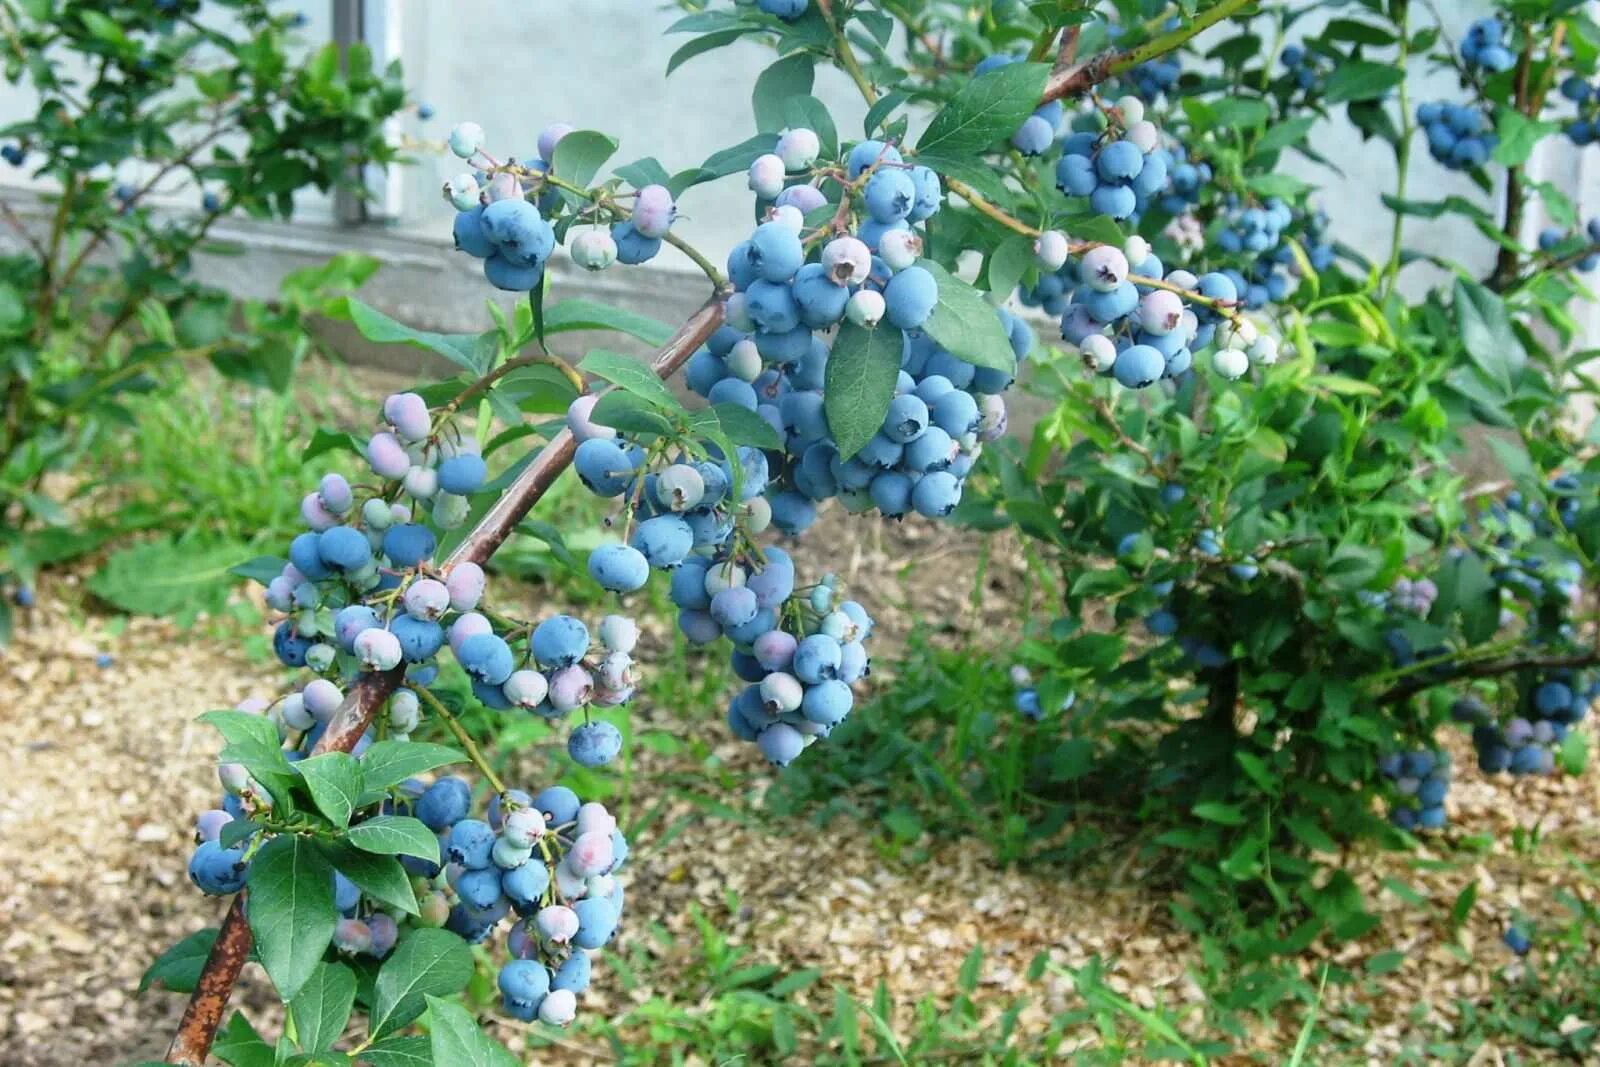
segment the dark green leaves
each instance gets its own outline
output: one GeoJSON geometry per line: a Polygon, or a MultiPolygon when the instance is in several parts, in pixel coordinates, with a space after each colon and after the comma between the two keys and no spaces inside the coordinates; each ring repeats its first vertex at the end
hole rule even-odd
{"type": "Polygon", "coordinates": [[[347,833],[347,841],[362,851],[383,855],[407,855],[438,863],[440,854],[437,837],[419,820],[408,816],[380,815],[350,827],[347,833]]]}
{"type": "Polygon", "coordinates": [[[487,372],[496,350],[496,335],[492,332],[476,335],[449,335],[417,330],[398,322],[352,296],[344,300],[344,313],[349,320],[366,339],[379,343],[403,343],[433,352],[476,377],[487,372]]]}
{"type": "Polygon", "coordinates": [[[668,340],[673,332],[670,327],[654,318],[580,298],[569,298],[545,309],[545,328],[548,335],[571,331],[604,329],[628,334],[652,346],[660,346],[668,340]]]}
{"type": "Polygon", "coordinates": [[[368,896],[410,914],[417,914],[418,908],[409,877],[399,860],[389,855],[380,855],[361,851],[344,842],[337,842],[324,846],[324,852],[333,866],[368,896]]]}
{"type": "Polygon", "coordinates": [[[303,1053],[316,1053],[331,1049],[342,1033],[350,1015],[356,992],[356,977],[349,967],[338,963],[321,963],[289,1005],[289,1013],[294,1023],[296,1042],[303,1053]]]}
{"type": "Polygon", "coordinates": [[[362,776],[359,764],[355,758],[344,752],[329,752],[308,758],[293,765],[295,770],[303,778],[317,808],[338,828],[346,825],[362,794],[362,776]]]}
{"type": "Polygon", "coordinates": [[[1454,308],[1462,345],[1473,362],[1489,380],[1507,393],[1512,389],[1526,362],[1526,352],[1511,327],[1504,303],[1498,295],[1475,283],[1459,278],[1454,285],[1454,308]]]}
{"type": "Polygon", "coordinates": [[[215,928],[206,928],[187,936],[160,955],[145,972],[140,981],[138,991],[142,993],[150,988],[158,987],[178,993],[188,993],[192,991],[218,933],[215,928]]]}
{"type": "Polygon", "coordinates": [[[654,407],[669,411],[679,411],[682,407],[650,368],[636,358],[603,350],[594,350],[589,353],[579,365],[579,370],[600,377],[641,398],[654,407]]]}
{"type": "Polygon", "coordinates": [[[1331,104],[1380,98],[1402,82],[1405,76],[1404,69],[1394,65],[1364,60],[1350,60],[1341,63],[1329,77],[1324,92],[1326,101],[1331,104]]]}
{"type": "Polygon", "coordinates": [[[1529,119],[1513,109],[1501,109],[1497,122],[1497,133],[1499,140],[1491,155],[1495,163],[1510,167],[1519,166],[1527,162],[1538,142],[1561,128],[1559,123],[1529,119]]]}
{"type": "Polygon", "coordinates": [[[282,835],[269,840],[255,855],[248,873],[247,915],[259,959],[283,999],[291,1002],[312,975],[331,940],[338,917],[334,905],[333,869],[312,841],[295,835],[282,835]]]}
{"type": "Polygon", "coordinates": [[[950,274],[932,260],[923,260],[918,263],[934,275],[938,289],[938,302],[924,329],[941,346],[957,357],[973,365],[1014,373],[1016,358],[994,307],[988,303],[978,291],[950,274]]]}
{"type": "Polygon", "coordinates": [[[828,423],[842,458],[851,458],[880,430],[891,401],[899,370],[904,341],[902,332],[885,325],[869,328],[846,322],[840,328],[825,368],[824,406],[828,423]]]}
{"type": "Polygon", "coordinates": [[[550,162],[552,171],[564,181],[585,188],[589,187],[604,164],[617,150],[617,142],[612,138],[596,131],[580,130],[566,134],[558,143],[550,162]]]}
{"type": "Polygon", "coordinates": [[[1452,612],[1459,612],[1464,635],[1472,643],[1488,641],[1499,628],[1500,604],[1499,589],[1491,579],[1480,556],[1469,552],[1443,561],[1436,580],[1438,596],[1433,609],[1433,620],[1443,622],[1452,612]]]}
{"type": "MultiPolygon", "coordinates": [[[[752,96],[752,102],[757,128],[764,133],[776,134],[787,126],[786,112],[787,101],[792,97],[810,96],[814,73],[812,56],[802,53],[795,53],[775,62],[757,77],[752,96]]],[[[768,138],[770,152],[773,139],[768,138]]]]}
{"type": "Polygon", "coordinates": [[[386,790],[407,778],[446,765],[466,762],[466,757],[456,750],[445,746],[425,742],[384,740],[374,743],[359,759],[370,802],[379,798],[370,796],[372,791],[386,790]]]}
{"type": "Polygon", "coordinates": [[[1048,73],[1048,66],[1037,64],[1018,63],[1004,66],[966,82],[953,98],[936,114],[917,143],[917,152],[924,162],[936,168],[940,159],[968,160],[1014,132],[1038,105],[1048,73]]]}
{"type": "Polygon", "coordinates": [[[369,1032],[376,1038],[402,1027],[420,1015],[425,1005],[424,997],[450,995],[462,989],[473,976],[472,952],[462,939],[444,930],[418,929],[403,938],[379,971],[374,987],[369,1032]]]}
{"type": "Polygon", "coordinates": [[[429,995],[426,999],[431,1024],[429,1028],[433,1063],[455,1067],[520,1067],[520,1061],[499,1043],[483,1032],[469,1014],[460,1006],[429,995]]]}

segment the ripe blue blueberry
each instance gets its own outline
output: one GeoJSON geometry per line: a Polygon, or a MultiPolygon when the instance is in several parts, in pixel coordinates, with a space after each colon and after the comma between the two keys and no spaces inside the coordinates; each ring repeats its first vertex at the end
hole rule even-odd
{"type": "Polygon", "coordinates": [[[612,224],[610,233],[616,248],[616,257],[618,262],[628,265],[637,265],[653,259],[659,252],[663,242],[661,238],[649,237],[639,232],[630,219],[612,224]]]}
{"type": "Polygon", "coordinates": [[[428,787],[416,801],[415,816],[433,831],[441,832],[465,818],[470,808],[471,798],[471,788],[463,779],[447,776],[438,780],[428,787]]]}
{"type": "Polygon", "coordinates": [[[558,669],[577,664],[589,650],[590,638],[587,628],[580,620],[568,615],[556,615],[541,622],[534,630],[531,641],[531,651],[540,665],[548,669],[558,669]]]}
{"type": "Polygon", "coordinates": [[[677,566],[689,555],[694,545],[693,530],[684,518],[675,514],[654,516],[644,521],[635,529],[631,543],[646,559],[651,567],[665,569],[677,566]]]}
{"type": "Polygon", "coordinates": [[[950,514],[959,504],[962,493],[962,482],[948,471],[935,471],[924,476],[913,486],[911,499],[913,507],[919,514],[929,518],[939,518],[950,514]]]}
{"type": "Polygon", "coordinates": [[[569,737],[568,750],[572,759],[581,766],[593,768],[609,763],[620,753],[622,742],[621,734],[614,725],[602,721],[594,721],[578,727],[569,737]]]}
{"type": "Polygon", "coordinates": [[[892,223],[907,218],[915,204],[917,192],[916,185],[906,171],[897,167],[885,167],[878,170],[869,178],[864,190],[864,201],[868,212],[873,219],[882,223],[892,223]]]}
{"type": "Polygon", "coordinates": [[[492,632],[468,637],[457,652],[457,658],[465,672],[472,678],[489,686],[500,686],[508,679],[514,667],[513,653],[505,640],[492,632]]]}
{"type": "Polygon", "coordinates": [[[938,300],[937,282],[931,273],[921,267],[911,266],[892,276],[884,292],[886,316],[891,324],[903,330],[921,329],[933,312],[938,300]]]}
{"type": "Polygon", "coordinates": [[[384,533],[383,552],[396,567],[409,568],[416,566],[433,555],[437,544],[435,536],[427,526],[409,523],[393,526],[384,533]]]}
{"type": "Polygon", "coordinates": [[[590,553],[588,561],[588,569],[591,576],[606,590],[619,593],[630,593],[642,588],[648,581],[650,564],[644,554],[630,545],[610,544],[601,546],[590,553]]]}
{"type": "Polygon", "coordinates": [[[480,455],[473,453],[461,453],[443,460],[438,466],[438,483],[440,490],[459,495],[469,495],[481,488],[487,478],[486,464],[480,455]]]}

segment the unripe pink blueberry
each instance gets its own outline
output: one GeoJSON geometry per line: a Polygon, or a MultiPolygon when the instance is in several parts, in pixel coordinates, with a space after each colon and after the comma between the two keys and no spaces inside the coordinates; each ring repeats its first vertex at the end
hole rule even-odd
{"type": "Polygon", "coordinates": [[[531,847],[546,833],[546,822],[541,812],[530,807],[517,809],[506,816],[502,828],[502,835],[522,847],[531,847]]]}
{"type": "Polygon", "coordinates": [[[891,230],[883,234],[878,243],[878,255],[891,270],[898,271],[913,266],[922,255],[923,247],[922,238],[915,230],[891,230]]]}
{"type": "Polygon", "coordinates": [[[637,673],[633,668],[634,661],[627,652],[611,652],[602,658],[597,668],[597,683],[607,689],[614,691],[630,690],[637,684],[637,673]]]}
{"type": "Polygon", "coordinates": [[[875,326],[881,321],[886,309],[886,303],[882,293],[872,289],[863,288],[852,294],[847,303],[845,311],[847,319],[852,323],[869,328],[875,326]]]}
{"type": "Polygon", "coordinates": [[[522,198],[524,193],[520,180],[517,176],[509,172],[501,172],[491,176],[485,188],[486,199],[491,203],[522,198]]]}
{"type": "Polygon", "coordinates": [[[359,919],[342,918],[337,921],[332,943],[339,951],[351,954],[366,952],[372,947],[372,933],[367,923],[359,919]]]}
{"type": "Polygon", "coordinates": [[[328,512],[335,515],[342,515],[350,511],[354,503],[353,491],[348,481],[341,474],[329,473],[319,481],[318,496],[322,507],[328,512]]]}
{"type": "Polygon", "coordinates": [[[1184,309],[1183,302],[1177,294],[1163,290],[1156,290],[1146,294],[1141,298],[1138,311],[1140,324],[1146,333],[1158,336],[1164,336],[1180,328],[1184,309]]]}
{"type": "Polygon", "coordinates": [[[804,128],[790,129],[780,136],[775,151],[788,171],[793,172],[807,170],[815,163],[821,152],[820,139],[814,131],[804,128]]]}
{"type": "Polygon", "coordinates": [[[433,890],[422,897],[419,901],[419,918],[424,926],[434,928],[442,927],[448,919],[451,909],[450,901],[441,890],[433,890]]]}
{"type": "Polygon", "coordinates": [[[590,801],[581,805],[577,815],[575,827],[578,834],[601,833],[608,835],[617,828],[616,819],[600,801],[590,801]]]}
{"type": "Polygon", "coordinates": [[[403,601],[407,614],[419,620],[434,621],[441,617],[450,606],[450,594],[444,583],[432,578],[423,578],[415,581],[408,586],[403,595],[403,601]]]}
{"type": "Polygon", "coordinates": [[[339,687],[327,679],[317,678],[308,683],[301,694],[304,708],[313,718],[320,722],[329,722],[342,703],[344,696],[339,687]]]}
{"type": "Polygon", "coordinates": [[[592,831],[578,834],[565,859],[573,872],[584,878],[604,873],[612,866],[613,852],[609,832],[592,831]]]}
{"type": "Polygon", "coordinates": [[[792,206],[805,215],[827,204],[827,198],[816,186],[808,184],[785,187],[776,197],[777,205],[792,206]]]}
{"type": "Polygon", "coordinates": [[[1159,131],[1154,124],[1146,120],[1141,120],[1128,125],[1123,139],[1135,145],[1143,153],[1147,155],[1155,150],[1159,144],[1159,131]]]}
{"type": "Polygon", "coordinates": [[[233,816],[227,811],[222,809],[213,809],[202,812],[197,818],[196,823],[195,839],[198,844],[207,841],[217,840],[223,827],[233,820],[233,816]]]}
{"type": "Polygon", "coordinates": [[[579,443],[592,439],[611,439],[616,437],[617,432],[614,428],[594,423],[591,416],[600,396],[591,393],[580,395],[569,406],[566,419],[568,428],[579,443]]]}
{"type": "Polygon", "coordinates": [[[548,700],[557,711],[568,712],[583,706],[589,702],[593,689],[593,679],[588,670],[577,664],[557,670],[550,678],[548,700]]]}
{"type": "Polygon", "coordinates": [[[538,707],[547,697],[549,690],[548,681],[542,673],[529,669],[522,669],[513,672],[502,685],[502,694],[506,700],[515,706],[531,709],[538,707]]]}
{"type": "Polygon", "coordinates": [[[1197,290],[1199,282],[1198,277],[1190,271],[1179,269],[1175,269],[1167,273],[1165,280],[1178,288],[1188,290],[1197,290]]]}
{"type": "Polygon", "coordinates": [[[773,714],[782,714],[794,711],[800,707],[804,693],[803,685],[793,676],[785,672],[771,672],[760,682],[760,691],[764,707],[773,714]]]}
{"type": "Polygon", "coordinates": [[[1049,230],[1040,234],[1033,245],[1034,259],[1040,269],[1052,273],[1061,268],[1067,260],[1070,250],[1067,235],[1058,230],[1049,230]]]}
{"type": "Polygon", "coordinates": [[[412,510],[409,505],[397,501],[390,504],[390,512],[392,523],[403,524],[410,523],[412,519],[412,510]]]}
{"type": "Polygon", "coordinates": [[[398,927],[396,921],[388,914],[378,912],[370,915],[366,920],[370,933],[369,954],[382,960],[393,949],[398,937],[398,927]]]}
{"type": "Polygon", "coordinates": [[[560,141],[569,133],[574,131],[575,127],[570,124],[557,122],[546,126],[538,135],[536,146],[541,160],[547,163],[553,162],[553,155],[560,141]]]}
{"type": "Polygon", "coordinates": [[[1091,289],[1104,292],[1115,290],[1126,281],[1129,271],[1128,259],[1121,250],[1102,244],[1085,252],[1080,262],[1080,273],[1084,281],[1091,289]]]}
{"type": "Polygon", "coordinates": [[[474,561],[466,560],[453,564],[444,582],[449,595],[449,606],[456,611],[465,612],[476,608],[485,590],[486,580],[482,567],[474,561]]]}
{"type": "Polygon", "coordinates": [[[370,628],[358,634],[353,644],[354,651],[364,669],[374,671],[387,671],[398,665],[401,659],[401,649],[397,638],[387,630],[376,628],[370,628]]]}
{"type": "Polygon", "coordinates": [[[302,519],[311,530],[319,532],[329,529],[338,524],[338,518],[326,510],[317,492],[306,493],[302,499],[300,509],[302,519]]]}
{"type": "Polygon", "coordinates": [[[559,896],[564,899],[575,900],[580,898],[585,888],[585,879],[573,871],[564,859],[553,868],[553,880],[559,896]]]}
{"type": "Polygon", "coordinates": [[[664,185],[652,184],[638,191],[634,201],[631,217],[635,230],[641,235],[648,238],[664,238],[676,217],[676,205],[670,192],[664,185]]]}
{"type": "Polygon", "coordinates": [[[778,155],[769,153],[759,157],[752,162],[748,174],[748,187],[759,199],[772,200],[784,190],[785,168],[783,161],[778,155]]]}
{"type": "Polygon", "coordinates": [[[400,438],[408,442],[422,441],[428,437],[431,429],[431,422],[427,404],[423,397],[413,392],[404,392],[389,395],[385,400],[383,406],[384,417],[395,429],[400,438]]]}
{"type": "Polygon", "coordinates": [[[575,1019],[577,1003],[576,994],[570,989],[560,988],[550,990],[539,1004],[538,1015],[540,1022],[553,1026],[564,1027],[568,1025],[575,1019]]]}
{"type": "Polygon", "coordinates": [[[475,635],[493,633],[493,627],[488,618],[476,612],[466,612],[453,621],[449,629],[448,638],[452,651],[459,655],[462,642],[475,635]]]}
{"type": "Polygon", "coordinates": [[[374,472],[384,479],[401,479],[411,467],[411,462],[404,449],[396,437],[388,432],[379,432],[369,440],[366,450],[366,457],[374,472]]]}
{"type": "Polygon", "coordinates": [[[580,233],[572,240],[571,253],[573,260],[580,266],[591,271],[599,271],[610,267],[617,259],[618,251],[616,243],[608,231],[601,229],[590,229],[580,233]]]}
{"type": "Polygon", "coordinates": [[[566,944],[577,933],[579,921],[575,912],[567,906],[558,904],[543,907],[535,914],[535,927],[542,941],[556,945],[566,944]]]}
{"type": "Polygon", "coordinates": [[[785,630],[771,630],[757,638],[753,645],[753,654],[760,665],[769,672],[785,672],[790,669],[797,644],[796,638],[785,630]]]}
{"type": "Polygon", "coordinates": [[[231,795],[238,796],[248,791],[252,784],[251,778],[247,769],[241,763],[224,763],[218,765],[218,773],[219,781],[224,791],[231,795]]]}
{"type": "Polygon", "coordinates": [[[829,279],[839,285],[859,285],[867,279],[872,267],[872,255],[866,244],[856,237],[847,235],[835,238],[823,247],[821,262],[829,279]]]}
{"type": "Polygon", "coordinates": [[[766,217],[767,221],[773,221],[790,229],[797,234],[802,232],[804,228],[804,214],[793,205],[785,204],[772,206],[768,211],[766,217]]]}

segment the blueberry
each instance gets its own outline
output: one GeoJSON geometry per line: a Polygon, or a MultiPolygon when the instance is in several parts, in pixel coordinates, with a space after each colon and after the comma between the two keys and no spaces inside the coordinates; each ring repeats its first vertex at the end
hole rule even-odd
{"type": "Polygon", "coordinates": [[[520,198],[497,200],[484,208],[479,220],[484,232],[496,247],[497,254],[509,264],[519,268],[540,268],[548,258],[555,245],[555,232],[534,205],[520,198]]]}
{"type": "Polygon", "coordinates": [[[472,635],[463,641],[457,653],[457,658],[465,672],[472,678],[489,686],[501,686],[512,673],[514,662],[512,651],[504,639],[492,633],[472,635]]]}
{"type": "Polygon", "coordinates": [[[609,763],[620,753],[622,738],[617,728],[608,722],[594,721],[578,727],[569,737],[568,750],[572,759],[581,766],[593,768],[609,763]]]}
{"type": "Polygon", "coordinates": [[[904,330],[920,329],[933,312],[938,300],[937,282],[932,274],[921,267],[911,266],[894,275],[884,291],[887,319],[893,325],[904,330]]]}
{"type": "Polygon", "coordinates": [[[591,552],[588,562],[588,569],[591,576],[606,590],[621,593],[633,592],[643,587],[648,582],[650,563],[643,553],[630,545],[612,544],[602,546],[591,552]]]}
{"type": "Polygon", "coordinates": [[[766,222],[757,227],[750,239],[748,258],[759,278],[771,283],[786,282],[795,275],[805,261],[805,252],[798,234],[780,222],[766,222]]]}
{"type": "Polygon", "coordinates": [[[919,514],[929,518],[939,518],[950,514],[959,504],[962,493],[962,482],[948,471],[935,471],[924,476],[913,487],[911,497],[912,506],[919,514]]]}
{"type": "Polygon", "coordinates": [[[662,244],[661,238],[650,237],[638,232],[632,220],[613,223],[610,233],[616,248],[616,257],[618,262],[629,265],[637,265],[653,259],[659,252],[662,244]]]}
{"type": "Polygon", "coordinates": [[[847,157],[846,167],[849,178],[853,181],[874,164],[885,163],[897,164],[903,162],[901,154],[893,146],[877,140],[865,140],[854,146],[847,157]]]}
{"type": "Polygon", "coordinates": [[[428,527],[418,524],[407,523],[393,526],[385,532],[383,540],[383,551],[393,565],[400,568],[412,568],[433,555],[437,544],[435,536],[428,527]]]}
{"type": "Polygon", "coordinates": [[[864,190],[864,201],[868,212],[873,219],[882,223],[891,223],[908,218],[915,203],[917,194],[916,184],[905,170],[897,168],[879,168],[869,179],[864,190]]]}
{"type": "Polygon", "coordinates": [[[442,461],[438,468],[438,483],[440,490],[459,495],[469,495],[481,488],[487,477],[486,465],[481,456],[473,453],[461,453],[442,461]]]}
{"type": "Polygon", "coordinates": [[[589,650],[590,639],[587,627],[579,620],[569,615],[557,615],[541,622],[534,630],[530,645],[534,658],[546,669],[557,669],[573,665],[579,662],[589,650]]]}

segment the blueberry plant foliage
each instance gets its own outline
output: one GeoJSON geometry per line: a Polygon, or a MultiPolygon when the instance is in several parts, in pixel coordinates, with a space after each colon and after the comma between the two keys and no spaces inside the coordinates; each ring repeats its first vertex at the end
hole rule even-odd
{"type": "MultiPolygon", "coordinates": [[[[1456,40],[1418,4],[1376,1],[1345,6],[1314,34],[1300,24],[1310,6],[1270,5],[1209,38],[1203,56],[1180,50],[1129,71],[1123,84],[1161,125],[1170,170],[1167,192],[1121,225],[1129,242],[1184,261],[1199,279],[1220,272],[1277,345],[1273,371],[1221,391],[1194,373],[1160,389],[1114,393],[1077,373],[1077,361],[1102,362],[1096,334],[1037,364],[1033,383],[1056,406],[957,513],[979,525],[1013,524],[1059,563],[1065,610],[1023,650],[1016,707],[1058,739],[1057,757],[1043,750],[1030,790],[1058,798],[1046,823],[1064,828],[1076,797],[1125,798],[1189,894],[1178,914],[1197,931],[1231,926],[1247,955],[1295,952],[1315,937],[1358,937],[1378,921],[1338,861],[1351,841],[1368,836],[1393,847],[1447,828],[1448,730],[1470,734],[1473,757],[1485,774],[1581,773],[1591,744],[1584,729],[1600,662],[1589,603],[1600,531],[1593,440],[1572,418],[1573,401],[1595,392],[1569,305],[1592,297],[1582,281],[1600,251],[1600,225],[1584,222],[1559,188],[1529,176],[1527,162],[1545,137],[1588,144],[1600,29],[1578,5],[1506,2],[1456,40]],[[1312,130],[1321,121],[1345,122],[1396,159],[1397,187],[1381,196],[1392,217],[1392,247],[1376,262],[1338,242],[1340,204],[1320,200],[1315,185],[1278,169],[1286,154],[1334,169],[1312,130]],[[1488,274],[1409,248],[1409,237],[1442,219],[1483,236],[1488,274]],[[1457,72],[1460,90],[1442,102],[1411,99],[1404,72],[1426,64],[1457,72]],[[1466,172],[1483,196],[1419,197],[1440,167],[1466,172]],[[1533,206],[1550,221],[1535,242],[1527,231],[1533,206]],[[1426,287],[1422,266],[1447,279],[1426,287]]],[[[975,34],[930,21],[913,47],[919,69],[962,68],[1012,32],[999,24],[975,34]]],[[[1024,300],[1060,314],[1071,342],[1073,306],[1089,281],[1077,267],[1021,280],[1024,300]]],[[[1043,191],[1050,155],[1011,161],[1043,191]]],[[[1085,45],[1116,35],[1116,24],[1083,23],[1085,45]]]]}
{"type": "MultiPolygon", "coordinates": [[[[1268,940],[1358,934],[1369,922],[1346,875],[1318,878],[1316,859],[1353,833],[1434,829],[1450,778],[1431,729],[1450,715],[1474,725],[1484,766],[1534,772],[1577,760],[1592,656],[1572,607],[1594,550],[1585,474],[1558,415],[1578,360],[1541,343],[1535,325],[1570,341],[1571,240],[1527,253],[1479,207],[1394,197],[1396,248],[1381,265],[1339,245],[1308,184],[1276,171],[1284,152],[1310,155],[1313,115],[1339,109],[1406,162],[1419,126],[1404,98],[1404,61],[1448,45],[1398,4],[1369,4],[1290,47],[1296,12],[1227,0],[1181,7],[762,0],[692,7],[671,66],[747,38],[777,51],[753,87],[754,135],[681,171],[650,157],[612,166],[619,145],[603,132],[556,121],[522,147],[490,144],[470,119],[451,129],[453,240],[494,288],[527,295],[479,335],[419,333],[352,299],[344,311],[365,337],[430,349],[460,373],[386,398],[367,435],[318,434],[309,454],[349,447],[371,467],[359,484],[329,475],[303,500],[304,533],[240,571],[265,583],[278,658],[307,675],[276,700],[207,716],[223,736],[221,806],[200,816],[190,875],[204,893],[234,896],[221,930],[198,933],[157,961],[150,979],[193,994],[168,1061],[287,1059],[377,1063],[510,1062],[508,1053],[447,1000],[473,977],[472,941],[492,946],[503,1015],[560,1027],[573,1020],[597,950],[619,932],[627,841],[610,812],[561,787],[522,791],[502,783],[459,720],[464,712],[563,721],[573,763],[603,769],[624,743],[602,709],[629,700],[639,673],[627,600],[666,570],[679,629],[694,644],[723,644],[744,687],[728,699],[726,726],[779,768],[804,759],[849,717],[868,669],[873,617],[828,575],[802,575],[775,536],[801,537],[827,501],[864,516],[1011,521],[1059,554],[1069,611],[1024,653],[1043,677],[1023,710],[1033,719],[1095,729],[1095,775],[1136,789],[1210,912],[1249,909],[1253,893],[1298,905],[1317,919],[1268,940]],[[553,539],[527,512],[567,467],[613,509],[585,571],[615,602],[598,621],[554,612],[525,619],[491,595],[484,566],[515,529],[553,539]],[[672,245],[707,276],[710,299],[678,329],[562,294],[548,267],[561,254],[582,269],[628,271],[672,245]],[[1465,276],[1414,304],[1397,295],[1405,217],[1464,213],[1511,247],[1488,285],[1465,276]],[[710,256],[674,232],[679,201],[717,183],[754,210],[748,239],[710,256]],[[214,1048],[231,987],[252,950],[288,1007],[291,1024],[274,1044],[236,1014],[214,1048]],[[1493,424],[1521,498],[1465,490],[1451,465],[1467,429],[1493,424]],[[1025,453],[1003,445],[1008,397],[1023,360],[1056,406],[1025,453]],[[842,68],[868,106],[861,130],[842,130],[811,92],[817,63],[842,68]],[[651,366],[599,348],[572,362],[558,353],[566,332],[616,330],[658,347],[651,366]],[[1238,16],[1246,27],[1190,73],[1178,53],[1195,35],[1238,16]],[[1064,345],[1040,347],[1012,298],[1049,316],[1064,345]],[[468,781],[440,771],[468,761],[482,772],[481,811],[468,781]],[[1114,629],[1083,622],[1089,601],[1112,606],[1114,629]],[[684,403],[661,382],[681,369],[696,400],[684,403]],[[359,1004],[366,1036],[338,1048],[359,1004]],[[404,1032],[426,1009],[427,1036],[404,1032]]],[[[1595,61],[1582,18],[1511,6],[1498,34],[1478,31],[1462,79],[1497,136],[1483,163],[1521,168],[1555,76],[1595,61]]]]}
{"type": "Polygon", "coordinates": [[[360,190],[351,166],[395,159],[383,123],[405,105],[398,67],[377,69],[364,45],[340,52],[332,45],[307,55],[296,28],[301,18],[260,0],[226,0],[203,6],[196,0],[148,0],[111,4],[73,0],[19,0],[0,11],[0,40],[7,83],[35,105],[32,114],[0,128],[0,167],[40,188],[36,201],[9,195],[0,210],[7,248],[0,260],[0,555],[0,644],[9,632],[12,607],[29,605],[35,568],[84,549],[84,533],[44,482],[55,471],[85,472],[99,450],[112,447],[168,364],[182,358],[205,358],[231,379],[286,391],[310,343],[299,324],[371,273],[373,264],[353,254],[287,278],[276,301],[236,301],[192,270],[216,223],[228,217],[287,218],[300,190],[360,190]]]}

